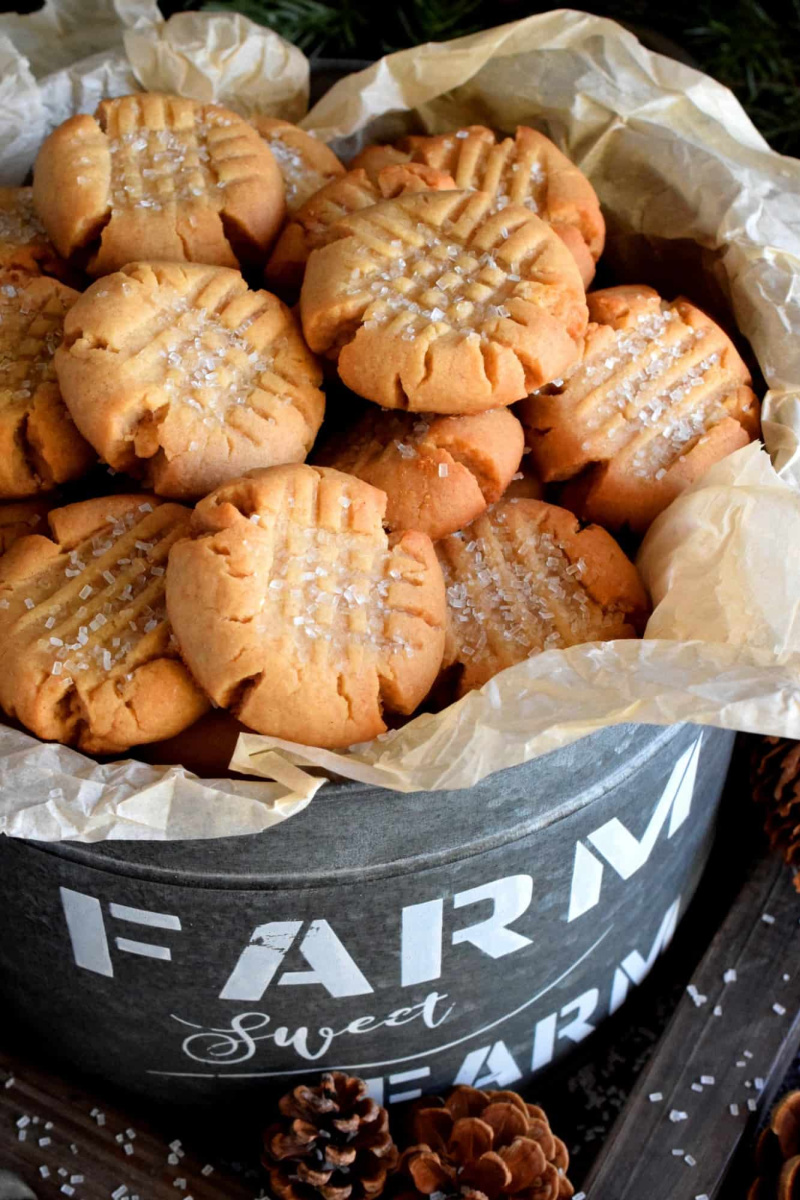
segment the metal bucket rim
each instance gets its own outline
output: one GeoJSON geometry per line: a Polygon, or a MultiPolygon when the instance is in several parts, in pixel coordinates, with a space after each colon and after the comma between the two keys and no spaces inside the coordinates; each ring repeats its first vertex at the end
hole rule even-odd
{"type": "MultiPolygon", "coordinates": [[[[530,819],[498,832],[461,845],[408,858],[394,858],[385,862],[330,871],[324,874],[318,871],[281,875],[273,873],[237,875],[229,871],[200,874],[186,869],[107,858],[97,853],[94,845],[64,841],[50,843],[21,840],[31,848],[109,875],[120,875],[165,886],[247,891],[303,891],[335,885],[342,887],[434,869],[507,846],[541,831],[583,809],[621,785],[675,738],[688,723],[653,728],[659,732],[633,756],[579,794],[566,797],[555,807],[532,814],[530,819]]],[[[367,785],[333,785],[326,796],[324,789],[312,803],[333,803],[336,798],[335,789],[364,790],[367,785]]],[[[207,840],[235,843],[236,837],[207,840]]],[[[395,802],[402,803],[403,795],[397,794],[395,802]]],[[[269,837],[269,830],[254,837],[269,837]]]]}

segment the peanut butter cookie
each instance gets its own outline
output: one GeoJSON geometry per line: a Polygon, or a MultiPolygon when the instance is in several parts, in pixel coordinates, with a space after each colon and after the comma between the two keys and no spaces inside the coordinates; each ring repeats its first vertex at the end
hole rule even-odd
{"type": "Polygon", "coordinates": [[[383,707],[408,714],[424,699],[440,668],[444,642],[445,599],[442,577],[430,538],[415,531],[388,538],[382,524],[386,503],[384,494],[362,481],[331,469],[296,465],[258,471],[220,488],[196,506],[190,538],[177,543],[169,558],[167,608],[184,658],[192,673],[213,700],[258,732],[323,747],[344,747],[384,732],[383,707]]]}
{"type": "Polygon", "coordinates": [[[329,147],[294,124],[275,118],[257,115],[253,120],[253,125],[268,145],[279,166],[284,182],[287,211],[292,214],[312,196],[333,179],[345,173],[345,168],[329,147]]]}
{"type": "Polygon", "coordinates": [[[531,462],[530,449],[526,447],[519,469],[513,477],[503,494],[503,499],[534,499],[539,500],[544,499],[544,485],[531,462]]]}
{"type": "Polygon", "coordinates": [[[456,188],[480,190],[493,196],[493,211],[501,211],[510,204],[523,204],[550,224],[573,253],[586,286],[591,282],[604,245],[605,227],[597,196],[588,179],[546,136],[528,127],[518,127],[514,138],[497,139],[493,131],[483,126],[470,126],[447,134],[405,137],[392,148],[371,147],[355,158],[351,165],[373,171],[385,161],[381,154],[392,149],[394,162],[398,155],[446,172],[454,177],[456,188]]]}
{"type": "Polygon", "coordinates": [[[106,462],[116,469],[143,477],[158,494],[175,498],[202,497],[222,482],[255,467],[304,460],[325,414],[320,369],[304,343],[294,317],[279,300],[265,291],[251,292],[237,271],[195,264],[134,264],[93,284],[75,305],[65,326],[65,341],[55,363],[65,399],[79,428],[106,462]]]}
{"type": "Polygon", "coordinates": [[[184,508],[142,494],[99,498],[54,510],[49,514],[50,535],[32,534],[17,541],[0,562],[0,703],[5,711],[43,739],[59,741],[97,754],[120,753],[135,745],[173,736],[194,722],[208,707],[174,650],[165,613],[165,568],[170,547],[187,529],[191,513],[184,508]]]}
{"type": "Polygon", "coordinates": [[[545,481],[566,480],[585,472],[563,494],[563,502],[588,520],[642,532],[675,497],[717,461],[759,435],[759,405],[750,386],[750,374],[732,342],[718,325],[686,300],[664,301],[648,286],[624,286],[597,291],[588,297],[591,320],[582,360],[570,373],[529,397],[519,408],[537,468],[545,481]]]}
{"type": "Polygon", "coordinates": [[[483,193],[425,191],[407,194],[342,218],[335,227],[338,239],[311,252],[301,294],[301,319],[310,348],[338,359],[339,376],[353,391],[386,407],[442,413],[472,413],[510,404],[568,370],[577,359],[588,319],[583,285],[573,257],[551,227],[523,206],[510,206],[499,213],[490,214],[491,196],[483,193]]]}
{"type": "Polygon", "coordinates": [[[284,185],[279,167],[266,143],[247,120],[220,106],[157,93],[143,93],[101,102],[94,117],[83,114],[68,119],[47,138],[35,163],[33,191],[37,213],[59,253],[66,258],[81,257],[91,275],[105,275],[144,255],[151,260],[199,262],[236,268],[240,263],[260,265],[285,216],[284,185]]]}
{"type": "Polygon", "coordinates": [[[447,586],[448,620],[444,667],[461,666],[458,695],[481,686],[500,671],[545,650],[568,647],[579,643],[635,637],[641,632],[648,609],[647,595],[635,568],[608,532],[594,525],[581,530],[574,514],[540,500],[502,500],[462,531],[439,541],[436,548],[447,586]]]}
{"type": "Polygon", "coordinates": [[[316,456],[316,461],[359,477],[387,493],[386,524],[392,531],[416,529],[435,540],[463,527],[503,495],[519,466],[524,447],[524,435],[519,421],[505,408],[467,416],[434,417],[386,411],[373,406],[355,427],[334,440],[316,456]]]}
{"type": "Polygon", "coordinates": [[[28,497],[82,475],[97,458],[79,433],[62,399],[53,364],[54,353],[62,339],[64,316],[80,294],[51,278],[9,270],[0,272],[0,499],[28,497]]]}
{"type": "Polygon", "coordinates": [[[336,239],[338,233],[335,227],[342,217],[369,207],[383,199],[389,199],[408,192],[430,190],[453,190],[455,186],[452,176],[423,165],[409,164],[388,164],[373,175],[362,169],[349,171],[325,186],[295,211],[279,237],[265,269],[266,283],[293,298],[299,293],[308,257],[312,250],[336,239]]]}

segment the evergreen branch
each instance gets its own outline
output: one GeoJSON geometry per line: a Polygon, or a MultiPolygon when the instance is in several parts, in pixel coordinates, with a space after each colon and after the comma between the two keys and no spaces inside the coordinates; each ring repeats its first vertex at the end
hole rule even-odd
{"type": "MultiPolygon", "coordinates": [[[[406,4],[397,9],[397,19],[405,36],[404,45],[412,46],[432,41],[439,41],[463,36],[477,31],[483,27],[481,20],[473,21],[482,5],[482,0],[406,0],[406,4]]],[[[387,50],[391,48],[387,42],[387,50]]]]}
{"type": "Polygon", "coordinates": [[[346,0],[330,5],[320,0],[204,0],[202,10],[238,12],[256,22],[267,26],[304,51],[315,53],[335,47],[335,53],[343,57],[354,54],[358,47],[358,37],[368,23],[367,15],[356,5],[346,0]]]}
{"type": "MultiPolygon", "coordinates": [[[[702,69],[733,90],[765,137],[782,153],[800,153],[800,0],[734,0],[726,10],[720,0],[676,0],[655,10],[651,0],[584,0],[584,6],[604,16],[656,27],[695,57],[702,69]]],[[[532,0],[502,0],[502,11],[495,0],[398,0],[377,9],[372,0],[204,0],[203,8],[238,12],[271,28],[313,56],[376,58],[390,50],[463,36],[501,21],[513,20],[545,7],[532,0]]],[[[163,8],[194,7],[197,0],[162,0],[163,8]]]]}

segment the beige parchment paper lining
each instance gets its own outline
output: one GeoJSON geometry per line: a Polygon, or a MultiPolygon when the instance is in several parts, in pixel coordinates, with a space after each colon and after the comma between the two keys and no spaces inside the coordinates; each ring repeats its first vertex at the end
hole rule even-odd
{"type": "MultiPolygon", "coordinates": [[[[392,137],[409,128],[442,131],[472,121],[510,132],[521,122],[543,129],[591,177],[609,223],[607,256],[621,278],[683,293],[729,318],[748,340],[769,388],[764,407],[765,447],[749,446],[716,466],[653,523],[637,560],[655,606],[643,641],[585,645],[543,654],[512,668],[438,715],[424,715],[370,743],[338,755],[248,733],[240,737],[231,766],[266,781],[199,780],[180,767],[157,768],[131,760],[103,766],[76,752],[0,726],[0,832],[40,839],[199,838],[259,832],[305,807],[324,781],[307,767],[400,791],[458,789],[608,726],[631,721],[660,724],[685,721],[800,738],[800,214],[800,162],[772,153],[729,90],[691,68],[650,52],[614,22],[563,9],[451,42],[399,52],[336,84],[301,122],[346,157],[367,141],[392,137]]],[[[76,111],[92,111],[99,97],[145,87],[220,101],[246,114],[266,112],[297,121],[306,109],[309,67],[303,55],[274,34],[236,15],[182,13],[164,22],[150,0],[51,0],[38,15],[0,18],[0,182],[22,182],[48,130],[76,111]]]]}

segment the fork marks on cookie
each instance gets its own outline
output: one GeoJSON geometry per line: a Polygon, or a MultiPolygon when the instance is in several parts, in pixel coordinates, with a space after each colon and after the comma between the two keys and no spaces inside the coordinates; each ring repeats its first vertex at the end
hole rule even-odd
{"type": "MultiPolygon", "coordinates": [[[[107,676],[130,679],[137,666],[157,653],[177,658],[177,653],[171,646],[164,599],[166,561],[172,544],[187,531],[189,512],[172,505],[155,507],[144,495],[126,513],[110,514],[107,523],[48,563],[48,567],[13,597],[17,630],[25,629],[32,653],[66,690],[73,685],[88,693],[107,676]]],[[[116,507],[116,497],[108,505],[116,507]]]]}
{"type": "Polygon", "coordinates": [[[53,356],[62,339],[64,316],[76,294],[65,288],[58,290],[44,288],[34,291],[25,287],[26,281],[7,276],[0,283],[0,402],[30,401],[40,383],[55,380],[53,356]]]}
{"type": "Polygon", "coordinates": [[[461,693],[480,686],[500,670],[547,650],[564,648],[583,642],[635,636],[630,617],[644,613],[646,596],[634,568],[610,536],[597,528],[580,533],[577,520],[564,510],[535,500],[508,500],[492,506],[466,529],[439,541],[436,547],[445,578],[448,606],[448,642],[444,665],[462,664],[461,693]]]}
{"type": "MultiPolygon", "coordinates": [[[[538,390],[523,406],[523,422],[542,433],[532,439],[533,450],[545,478],[561,478],[586,464],[614,460],[615,468],[630,481],[658,484],[675,464],[731,416],[745,423],[754,416],[756,401],[749,389],[749,374],[725,333],[702,312],[682,300],[668,304],[649,289],[619,289],[626,294],[625,309],[608,323],[590,326],[583,360],[561,381],[538,390]]],[[[612,289],[590,297],[601,322],[606,306],[623,303],[612,289]]]]}
{"type": "Polygon", "coordinates": [[[111,158],[110,200],[113,210],[150,209],[158,211],[181,206],[219,210],[223,207],[225,182],[220,176],[218,164],[241,149],[241,121],[177,97],[151,96],[133,96],[101,106],[100,117],[111,158]]]}
{"type": "MultiPolygon", "coordinates": [[[[256,626],[263,635],[279,629],[303,659],[313,654],[312,643],[321,643],[315,654],[330,658],[403,653],[410,657],[413,647],[399,631],[390,629],[390,617],[401,603],[399,584],[414,586],[421,565],[400,548],[387,548],[385,536],[373,521],[365,526],[359,506],[359,484],[354,490],[346,485],[346,477],[322,478],[315,474],[288,481],[283,503],[268,531],[272,549],[265,600],[256,626]]],[[[254,537],[258,538],[261,521],[255,521],[254,537]]]]}
{"type": "Polygon", "coordinates": [[[497,319],[514,318],[514,300],[531,300],[539,289],[557,281],[533,279],[535,260],[547,246],[544,227],[531,225],[521,212],[509,213],[506,225],[501,218],[485,220],[489,204],[486,196],[450,194],[449,201],[424,209],[414,200],[405,212],[401,201],[395,211],[373,208],[350,217],[347,224],[361,240],[361,246],[355,249],[348,294],[364,299],[363,321],[367,327],[390,322],[410,341],[432,324],[473,336],[490,337],[496,332],[497,319]]]}
{"type": "Polygon", "coordinates": [[[586,569],[582,558],[573,564],[560,544],[548,530],[536,528],[507,530],[502,509],[478,518],[470,527],[443,540],[438,549],[446,580],[450,623],[459,646],[459,655],[465,658],[493,658],[505,665],[546,649],[559,648],[585,639],[585,631],[593,618],[604,620],[601,610],[589,598],[580,581],[586,569]]]}

